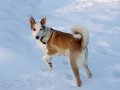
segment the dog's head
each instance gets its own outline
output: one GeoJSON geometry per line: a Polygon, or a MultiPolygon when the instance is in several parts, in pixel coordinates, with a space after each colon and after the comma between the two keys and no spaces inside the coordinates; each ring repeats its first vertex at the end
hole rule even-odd
{"type": "Polygon", "coordinates": [[[38,34],[40,33],[44,33],[44,29],[46,25],[46,17],[42,19],[39,23],[36,23],[36,22],[33,17],[30,17],[30,21],[29,19],[30,23],[30,26],[32,31],[33,37],[37,39],[38,41],[39,39],[40,38],[38,34]]]}

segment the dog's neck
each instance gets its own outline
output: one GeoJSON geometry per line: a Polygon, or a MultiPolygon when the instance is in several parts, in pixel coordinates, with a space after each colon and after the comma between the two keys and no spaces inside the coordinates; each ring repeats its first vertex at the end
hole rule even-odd
{"type": "Polygon", "coordinates": [[[40,41],[44,44],[46,44],[49,39],[54,31],[52,28],[44,26],[42,26],[42,31],[43,29],[45,33],[44,36],[41,37],[40,41]]]}

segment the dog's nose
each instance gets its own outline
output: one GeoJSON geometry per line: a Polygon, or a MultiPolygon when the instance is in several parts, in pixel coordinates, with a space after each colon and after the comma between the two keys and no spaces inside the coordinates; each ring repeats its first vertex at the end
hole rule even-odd
{"type": "Polygon", "coordinates": [[[39,36],[36,36],[36,39],[39,39],[39,36]]]}

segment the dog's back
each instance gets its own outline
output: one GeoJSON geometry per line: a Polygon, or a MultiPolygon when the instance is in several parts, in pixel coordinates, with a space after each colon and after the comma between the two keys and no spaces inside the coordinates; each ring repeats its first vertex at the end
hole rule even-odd
{"type": "Polygon", "coordinates": [[[66,50],[76,50],[74,49],[80,50],[81,46],[82,37],[80,40],[75,38],[74,37],[72,34],[62,32],[58,31],[54,31],[52,35],[47,44],[49,46],[47,47],[49,52],[49,48],[51,51],[51,49],[55,49],[57,52],[55,53],[59,53],[63,55],[64,55],[66,50]]]}

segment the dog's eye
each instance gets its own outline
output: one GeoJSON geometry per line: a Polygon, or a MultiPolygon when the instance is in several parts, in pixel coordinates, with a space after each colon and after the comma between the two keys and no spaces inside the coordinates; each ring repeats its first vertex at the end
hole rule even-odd
{"type": "Polygon", "coordinates": [[[36,31],[35,27],[33,30],[36,31]]]}
{"type": "Polygon", "coordinates": [[[40,31],[42,30],[41,28],[40,31]]]}

